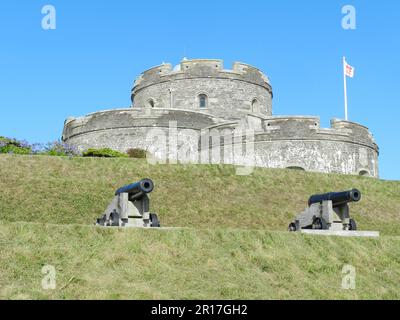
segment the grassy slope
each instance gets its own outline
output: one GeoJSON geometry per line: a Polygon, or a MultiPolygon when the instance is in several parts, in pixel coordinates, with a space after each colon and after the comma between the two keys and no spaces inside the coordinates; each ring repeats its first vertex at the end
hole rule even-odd
{"type": "Polygon", "coordinates": [[[318,192],[339,191],[355,187],[360,189],[363,194],[362,202],[352,205],[352,212],[361,229],[377,229],[388,235],[400,235],[400,182],[385,182],[374,179],[352,176],[316,174],[287,170],[265,169],[257,169],[252,176],[236,176],[234,168],[230,166],[175,166],[163,165],[153,166],[142,160],[120,159],[96,159],[78,158],[70,160],[66,158],[29,156],[4,156],[0,157],[0,220],[52,223],[57,224],[92,224],[103,211],[111,200],[114,192],[118,187],[145,177],[153,178],[156,188],[152,195],[152,210],[159,213],[163,226],[174,226],[204,228],[222,227],[248,229],[286,230],[289,223],[297,212],[304,210],[309,196],[318,192]]]}
{"type": "Polygon", "coordinates": [[[5,155],[0,158],[0,298],[213,298],[308,298],[400,298],[400,288],[398,281],[400,274],[400,182],[386,182],[360,177],[315,174],[282,170],[258,170],[250,177],[238,177],[231,166],[150,166],[146,162],[127,159],[71,159],[5,155]],[[363,201],[351,207],[362,230],[380,230],[384,236],[377,240],[314,237],[283,232],[296,212],[303,210],[308,196],[316,192],[347,189],[357,186],[363,193],[363,201]],[[194,227],[190,229],[160,231],[154,230],[105,230],[90,226],[112,198],[113,190],[123,184],[143,177],[150,177],[156,182],[156,189],[152,196],[152,209],[159,213],[163,226],[194,227]],[[52,263],[57,269],[57,290],[44,292],[41,288],[41,266],[52,263]],[[355,265],[357,272],[357,289],[353,291],[340,290],[343,264],[355,265]]]}

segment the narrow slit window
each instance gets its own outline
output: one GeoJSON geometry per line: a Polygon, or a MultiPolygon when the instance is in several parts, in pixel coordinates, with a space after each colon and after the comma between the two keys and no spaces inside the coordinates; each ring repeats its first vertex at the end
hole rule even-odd
{"type": "Polygon", "coordinates": [[[208,106],[208,99],[207,95],[203,94],[202,94],[200,95],[199,96],[199,104],[200,108],[207,108],[208,106]]]}

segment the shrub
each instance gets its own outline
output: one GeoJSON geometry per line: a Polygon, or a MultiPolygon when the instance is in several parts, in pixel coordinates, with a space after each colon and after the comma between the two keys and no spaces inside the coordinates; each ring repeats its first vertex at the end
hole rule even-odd
{"type": "Polygon", "coordinates": [[[81,155],[81,153],[76,147],[60,141],[57,141],[49,143],[44,147],[44,150],[36,153],[40,154],[54,156],[66,156],[70,157],[79,156],[81,155]]]}
{"type": "Polygon", "coordinates": [[[13,138],[10,138],[0,137],[0,153],[13,154],[31,154],[32,152],[32,148],[27,141],[20,141],[13,138]]]}
{"type": "Polygon", "coordinates": [[[90,148],[92,149],[89,149],[83,153],[83,157],[97,157],[116,158],[123,158],[128,157],[128,155],[114,150],[108,148],[96,149],[90,148]]]}
{"type": "Polygon", "coordinates": [[[147,158],[147,151],[142,149],[132,148],[133,149],[129,149],[128,148],[127,153],[130,158],[144,159],[147,158]]]}

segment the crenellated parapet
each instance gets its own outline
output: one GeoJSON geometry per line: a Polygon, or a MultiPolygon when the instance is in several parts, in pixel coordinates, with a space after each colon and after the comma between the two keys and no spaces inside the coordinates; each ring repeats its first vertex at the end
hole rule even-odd
{"type": "Polygon", "coordinates": [[[187,60],[183,59],[174,69],[171,63],[164,63],[158,66],[153,67],[143,72],[135,81],[132,93],[134,94],[144,87],[167,81],[171,81],[183,79],[208,78],[212,78],[213,77],[233,80],[244,81],[259,85],[263,87],[272,93],[272,89],[268,77],[257,68],[245,63],[237,62],[234,63],[232,69],[224,69],[224,65],[223,60],[215,59],[199,59],[187,60]]]}
{"type": "Polygon", "coordinates": [[[166,65],[164,62],[164,64],[157,66],[151,68],[145,71],[141,74],[137,78],[134,83],[134,88],[136,88],[140,86],[145,86],[149,84],[160,82],[164,76],[171,74],[172,70],[172,65],[168,63],[166,65]]]}
{"type": "Polygon", "coordinates": [[[218,130],[227,134],[234,134],[235,129],[252,129],[256,135],[256,141],[273,140],[324,140],[348,142],[365,146],[379,153],[379,149],[375,141],[373,136],[367,127],[357,123],[338,119],[331,119],[331,128],[321,128],[320,123],[320,118],[315,116],[277,116],[267,117],[257,116],[249,114],[246,118],[236,122],[228,122],[214,125],[206,129],[211,130],[218,130]]]}

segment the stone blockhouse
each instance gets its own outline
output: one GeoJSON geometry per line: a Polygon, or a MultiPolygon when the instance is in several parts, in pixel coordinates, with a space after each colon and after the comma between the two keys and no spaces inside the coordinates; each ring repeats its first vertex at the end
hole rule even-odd
{"type": "Polygon", "coordinates": [[[106,147],[125,152],[133,147],[147,150],[153,159],[161,162],[222,163],[249,166],[298,169],[319,172],[363,175],[378,177],[378,158],[379,150],[369,130],[364,126],[353,122],[336,119],[331,120],[331,128],[321,128],[319,118],[307,116],[272,116],[272,88],[268,78],[258,68],[242,63],[234,63],[232,70],[224,69],[222,60],[183,60],[176,68],[169,64],[163,64],[143,72],[135,81],[131,96],[132,107],[96,112],[83,117],[66,119],[62,140],[81,149],[106,147]]]}

